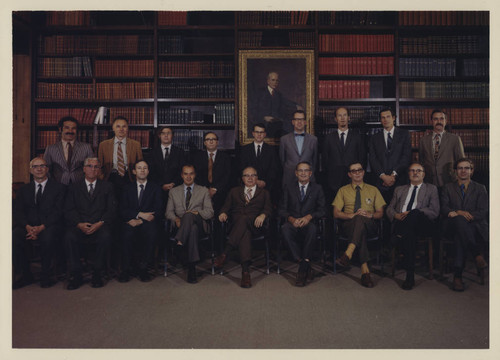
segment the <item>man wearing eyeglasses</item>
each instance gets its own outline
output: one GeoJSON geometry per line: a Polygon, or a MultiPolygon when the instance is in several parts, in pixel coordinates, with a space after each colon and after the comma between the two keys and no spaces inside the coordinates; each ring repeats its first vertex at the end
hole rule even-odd
{"type": "Polygon", "coordinates": [[[455,170],[457,177],[457,181],[445,185],[441,194],[441,215],[445,218],[444,225],[445,234],[454,240],[455,248],[454,276],[452,289],[456,291],[464,291],[464,284],[462,279],[462,275],[465,264],[467,249],[471,252],[474,257],[476,266],[482,282],[484,281],[484,272],[487,264],[481,253],[481,245],[487,246],[489,241],[489,228],[488,224],[489,208],[489,204],[488,195],[485,186],[471,180],[474,170],[474,165],[471,159],[467,158],[461,158],[455,164],[455,170]]]}
{"type": "Polygon", "coordinates": [[[393,239],[398,242],[404,255],[405,266],[406,270],[406,279],[402,285],[402,289],[407,290],[411,290],[415,284],[414,278],[415,256],[416,241],[418,235],[429,235],[435,227],[432,221],[438,217],[439,213],[439,199],[437,187],[432,184],[424,183],[425,172],[423,166],[419,163],[412,163],[409,168],[408,173],[410,180],[410,185],[405,185],[397,187],[394,192],[391,202],[387,208],[386,212],[387,216],[392,223],[393,233],[393,239]]]}
{"type": "Polygon", "coordinates": [[[359,257],[361,265],[361,284],[371,289],[374,285],[370,275],[370,271],[368,266],[369,254],[367,246],[366,237],[377,232],[377,224],[374,220],[379,220],[383,217],[385,202],[379,190],[374,186],[364,183],[364,177],[365,171],[360,163],[354,163],[349,166],[349,171],[348,175],[351,180],[351,184],[346,185],[340,188],[333,202],[333,218],[342,220],[340,230],[344,236],[348,237],[348,246],[345,252],[336,260],[336,264],[344,268],[348,268],[355,249],[359,249],[359,257]]]}
{"type": "Polygon", "coordinates": [[[220,222],[225,222],[229,219],[231,223],[231,227],[228,238],[228,241],[223,252],[215,259],[215,266],[219,268],[222,267],[230,251],[237,248],[239,251],[242,270],[241,288],[251,288],[250,267],[252,249],[251,244],[252,235],[262,233],[265,220],[271,215],[272,209],[269,192],[265,189],[257,187],[258,175],[256,169],[251,167],[246,167],[242,173],[242,180],[245,185],[232,188],[228,195],[218,218],[220,222]]]}
{"type": "Polygon", "coordinates": [[[64,214],[66,222],[65,242],[69,261],[70,278],[67,290],[76,290],[83,284],[82,267],[80,261],[80,243],[85,240],[96,241],[96,251],[93,261],[92,287],[97,288],[104,286],[101,272],[104,266],[106,255],[109,250],[111,242],[111,229],[116,216],[116,201],[113,187],[111,183],[98,179],[101,169],[101,165],[98,158],[86,158],[84,164],[85,179],[72,184],[69,188],[64,207],[64,214]]]}
{"type": "Polygon", "coordinates": [[[34,180],[19,189],[13,204],[13,230],[12,243],[14,274],[13,289],[17,289],[32,283],[34,279],[30,269],[30,263],[27,253],[29,248],[28,243],[37,241],[40,245],[41,269],[40,287],[47,288],[55,283],[50,277],[50,270],[51,262],[55,255],[56,249],[60,244],[59,238],[62,228],[63,207],[65,192],[65,186],[47,177],[48,169],[46,161],[42,158],[33,158],[30,163],[30,171],[34,180]]]}

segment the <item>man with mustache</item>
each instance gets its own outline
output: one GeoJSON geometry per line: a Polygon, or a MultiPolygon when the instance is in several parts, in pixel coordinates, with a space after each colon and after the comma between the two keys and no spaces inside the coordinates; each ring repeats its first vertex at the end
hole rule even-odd
{"type": "Polygon", "coordinates": [[[445,131],[447,120],[446,114],[441,110],[434,110],[431,115],[433,126],[433,132],[424,136],[420,141],[419,148],[419,158],[424,167],[426,174],[426,181],[435,185],[439,188],[443,187],[445,184],[456,181],[456,175],[453,168],[454,163],[459,159],[464,157],[464,150],[462,142],[459,136],[445,131]]]}

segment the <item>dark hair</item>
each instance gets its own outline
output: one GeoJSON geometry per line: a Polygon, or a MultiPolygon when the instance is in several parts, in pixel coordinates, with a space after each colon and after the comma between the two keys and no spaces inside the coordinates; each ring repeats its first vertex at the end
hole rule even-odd
{"type": "Polygon", "coordinates": [[[434,114],[437,113],[443,113],[445,118],[446,119],[447,119],[447,115],[446,112],[442,111],[444,110],[438,109],[434,109],[431,114],[431,121],[432,119],[434,114]]]}
{"type": "Polygon", "coordinates": [[[383,112],[390,111],[392,116],[395,116],[395,112],[394,111],[391,107],[386,107],[382,108],[379,112],[379,119],[380,117],[383,112]]]}
{"type": "Polygon", "coordinates": [[[137,160],[134,164],[133,170],[134,169],[136,169],[137,164],[138,164],[142,162],[145,162],[148,166],[148,170],[150,167],[150,165],[148,161],[144,159],[140,159],[142,160],[137,160]]]}
{"type": "Polygon", "coordinates": [[[335,110],[335,116],[336,116],[339,109],[345,109],[347,113],[348,116],[350,116],[350,111],[347,107],[341,106],[339,108],[338,106],[335,110]]]}
{"type": "Polygon", "coordinates": [[[185,164],[181,167],[181,174],[183,173],[183,169],[186,167],[190,167],[193,168],[193,169],[196,175],[196,169],[194,165],[189,163],[187,163],[185,164]]]}
{"type": "Polygon", "coordinates": [[[113,120],[112,125],[113,125],[115,121],[120,120],[122,120],[126,122],[128,126],[129,122],[128,119],[125,117],[121,115],[118,116],[116,116],[113,120]]]}
{"type": "Polygon", "coordinates": [[[162,126],[157,128],[156,135],[159,137],[164,129],[170,129],[171,133],[172,131],[172,137],[174,134],[174,129],[172,127],[166,126],[162,126]]]}
{"type": "Polygon", "coordinates": [[[295,111],[294,111],[292,115],[292,120],[295,116],[295,114],[303,114],[306,119],[306,116],[305,111],[301,110],[297,110],[295,111]]]}
{"type": "Polygon", "coordinates": [[[69,116],[65,116],[60,119],[58,123],[58,128],[60,128],[60,129],[64,126],[64,122],[72,122],[76,124],[77,130],[79,126],[79,125],[78,121],[73,117],[69,116]]]}
{"type": "Polygon", "coordinates": [[[413,163],[412,161],[408,167],[408,172],[410,168],[410,167],[414,165],[420,165],[424,171],[425,173],[425,169],[423,165],[423,164],[418,161],[413,161],[413,163]]]}
{"type": "Polygon", "coordinates": [[[217,140],[218,140],[218,136],[215,132],[209,131],[210,132],[205,132],[203,138],[204,142],[208,134],[214,134],[217,140]]]}
{"type": "Polygon", "coordinates": [[[298,170],[299,165],[304,164],[308,165],[310,171],[311,169],[312,171],[312,166],[310,162],[306,161],[302,161],[298,163],[297,164],[295,168],[295,170],[298,170]]]}
{"type": "Polygon", "coordinates": [[[352,162],[348,165],[348,169],[349,171],[352,169],[350,169],[352,165],[359,164],[360,164],[363,170],[364,170],[363,164],[361,162],[357,161],[353,162],[352,162]]]}
{"type": "Polygon", "coordinates": [[[265,129],[266,129],[266,127],[264,123],[256,123],[258,124],[254,124],[252,130],[255,131],[255,128],[258,127],[265,129]]]}
{"type": "Polygon", "coordinates": [[[254,170],[255,170],[255,171],[258,176],[258,172],[256,168],[252,166],[248,166],[244,168],[241,173],[241,175],[242,177],[245,170],[250,168],[254,170]]]}
{"type": "Polygon", "coordinates": [[[470,158],[464,157],[457,160],[454,165],[454,169],[456,170],[458,166],[459,163],[464,162],[469,162],[470,166],[473,171],[474,167],[474,163],[470,158]]]}

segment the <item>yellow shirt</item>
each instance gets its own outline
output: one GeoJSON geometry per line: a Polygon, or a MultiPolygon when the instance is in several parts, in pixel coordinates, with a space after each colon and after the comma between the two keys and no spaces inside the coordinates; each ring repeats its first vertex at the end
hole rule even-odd
{"type": "MultiPolygon", "coordinates": [[[[379,190],[375,186],[363,183],[360,184],[361,208],[368,212],[372,213],[386,205],[386,204],[379,190]]],[[[354,213],[354,207],[356,195],[356,185],[352,184],[348,184],[340,188],[332,204],[333,206],[347,214],[351,214],[354,213]]]]}

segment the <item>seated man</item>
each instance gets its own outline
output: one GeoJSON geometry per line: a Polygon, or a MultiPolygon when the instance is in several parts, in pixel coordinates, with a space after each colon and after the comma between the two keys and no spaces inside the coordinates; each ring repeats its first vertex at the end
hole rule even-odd
{"type": "Polygon", "coordinates": [[[208,220],[212,218],[214,214],[210,195],[207,188],[194,183],[196,173],[193,165],[186,165],[182,167],[181,176],[183,180],[183,185],[178,186],[170,190],[165,216],[169,220],[178,228],[175,238],[177,245],[187,248],[189,265],[187,281],[190,283],[197,283],[196,270],[195,266],[200,259],[198,241],[206,229],[206,224],[203,220],[208,220]]]}
{"type": "Polygon", "coordinates": [[[405,258],[406,279],[402,286],[403,290],[411,290],[415,284],[414,279],[415,255],[416,241],[418,235],[429,235],[432,231],[434,227],[433,221],[439,216],[439,197],[436,185],[423,183],[425,174],[423,166],[419,163],[412,163],[409,168],[408,173],[410,181],[410,185],[405,185],[396,187],[393,197],[386,211],[387,216],[393,225],[393,233],[400,245],[405,258]]]}
{"type": "Polygon", "coordinates": [[[119,277],[119,282],[128,282],[130,277],[130,265],[134,253],[133,249],[137,249],[139,254],[139,280],[146,283],[152,279],[148,271],[148,264],[152,264],[154,252],[154,247],[158,237],[159,225],[159,221],[162,217],[162,195],[160,186],[154,182],[148,181],[149,170],[149,166],[147,162],[143,160],[136,162],[132,171],[136,178],[135,182],[127,184],[124,188],[120,205],[120,211],[123,229],[122,246],[122,264],[121,273],[119,277]]]}
{"type": "Polygon", "coordinates": [[[229,234],[229,239],[223,252],[215,259],[215,266],[220,268],[224,263],[229,252],[234,248],[239,248],[240,258],[242,269],[242,274],[241,287],[246,288],[251,288],[251,280],[249,270],[251,259],[251,240],[253,234],[258,234],[262,229],[265,219],[271,215],[272,207],[269,192],[265,189],[257,187],[257,171],[252,167],[246,167],[242,173],[242,179],[244,186],[234,187],[229,193],[219,215],[219,221],[226,222],[230,217],[232,225],[229,234]]]}
{"type": "Polygon", "coordinates": [[[485,186],[471,180],[474,170],[474,165],[471,159],[465,158],[461,158],[456,162],[455,167],[457,178],[456,182],[446,184],[443,188],[441,195],[441,213],[445,220],[444,224],[445,234],[454,240],[456,252],[454,267],[454,277],[452,289],[456,291],[464,291],[464,286],[462,278],[462,273],[465,266],[465,252],[468,248],[475,259],[476,266],[482,279],[484,279],[484,269],[488,266],[480,252],[480,248],[481,242],[487,244],[489,240],[489,233],[488,220],[489,208],[488,195],[485,186]]]}
{"type": "Polygon", "coordinates": [[[355,249],[359,247],[359,256],[361,264],[361,273],[362,271],[361,284],[371,289],[374,285],[371,279],[367,262],[369,259],[369,254],[366,239],[367,235],[377,232],[377,225],[375,221],[382,218],[383,214],[383,209],[386,204],[379,190],[375,187],[364,183],[364,169],[360,163],[354,163],[349,166],[349,171],[348,175],[351,179],[351,183],[340,188],[332,204],[334,209],[333,214],[334,218],[344,220],[341,225],[341,231],[348,239],[348,245],[347,249],[342,256],[336,259],[336,264],[342,267],[348,267],[355,249]]]}
{"type": "Polygon", "coordinates": [[[312,277],[310,262],[317,238],[317,225],[311,220],[317,220],[325,215],[325,199],[322,187],[318,184],[309,181],[312,175],[312,168],[310,164],[306,162],[301,162],[297,164],[295,174],[299,182],[285,187],[279,209],[279,216],[285,218],[286,221],[281,228],[284,240],[290,250],[292,257],[299,263],[299,267],[296,280],[296,286],[305,286],[308,277],[312,277]]]}
{"type": "Polygon", "coordinates": [[[101,272],[105,262],[105,256],[109,249],[111,241],[111,228],[116,216],[116,202],[112,184],[98,179],[101,167],[99,160],[95,158],[87,158],[84,162],[84,179],[71,184],[69,188],[65,203],[64,212],[66,223],[65,241],[69,262],[70,278],[67,290],[76,290],[83,284],[82,271],[80,260],[80,243],[87,240],[95,240],[97,247],[93,263],[92,287],[97,288],[104,286],[101,272]]]}
{"type": "Polygon", "coordinates": [[[51,262],[55,255],[56,247],[59,243],[59,237],[62,227],[62,215],[65,192],[65,186],[52,179],[48,179],[47,175],[49,168],[43,158],[34,158],[30,163],[30,171],[34,180],[20,188],[14,201],[13,216],[13,230],[12,243],[14,275],[22,275],[13,282],[13,290],[33,283],[33,276],[30,270],[30,263],[27,257],[27,248],[28,242],[38,241],[40,245],[41,267],[41,275],[40,284],[42,288],[47,288],[55,284],[50,278],[50,268],[51,262]]]}

